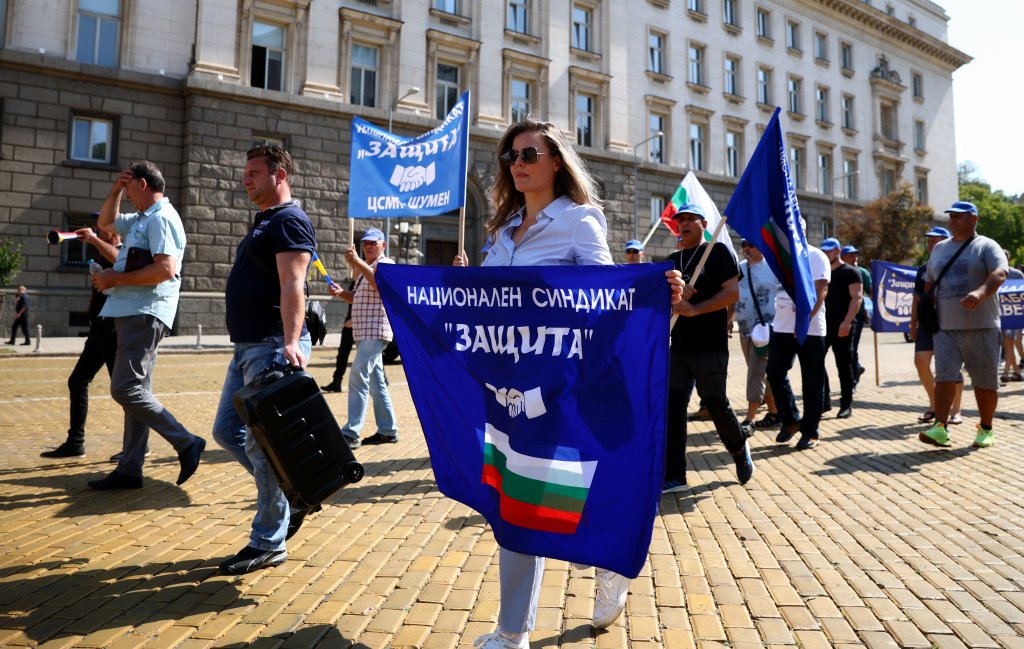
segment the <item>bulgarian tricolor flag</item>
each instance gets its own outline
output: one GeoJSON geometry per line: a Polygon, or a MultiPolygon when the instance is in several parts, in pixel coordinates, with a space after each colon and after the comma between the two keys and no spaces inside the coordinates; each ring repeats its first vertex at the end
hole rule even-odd
{"type": "MultiPolygon", "coordinates": [[[[510,447],[509,436],[487,423],[484,435],[482,482],[496,489],[500,496],[500,515],[503,520],[516,526],[539,531],[573,535],[580,521],[597,465],[596,461],[580,461],[532,457],[517,452],[510,447]]],[[[572,455],[578,457],[578,451],[569,453],[562,449],[559,455],[572,455]]]]}
{"type": "MultiPolygon", "coordinates": [[[[689,171],[678,186],[669,203],[661,214],[660,219],[677,238],[679,234],[676,222],[673,218],[679,208],[688,203],[695,203],[703,209],[706,217],[705,240],[709,241],[721,218],[720,212],[711,198],[699,182],[693,171],[689,171]]],[[[736,253],[726,228],[722,228],[718,237],[718,241],[725,244],[735,259],[736,253]]]]}

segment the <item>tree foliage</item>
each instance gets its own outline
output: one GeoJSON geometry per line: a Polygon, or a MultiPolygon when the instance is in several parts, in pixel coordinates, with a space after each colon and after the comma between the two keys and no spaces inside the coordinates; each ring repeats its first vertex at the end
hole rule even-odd
{"type": "Polygon", "coordinates": [[[860,250],[860,266],[869,267],[872,260],[900,263],[908,262],[915,258],[926,227],[935,215],[931,208],[918,202],[910,184],[904,182],[892,193],[865,204],[861,208],[845,210],[837,215],[837,236],[844,245],[852,244],[860,250]]]}
{"type": "Polygon", "coordinates": [[[1015,203],[1014,198],[1006,195],[1001,191],[992,191],[990,185],[979,179],[960,183],[959,190],[960,199],[974,203],[979,212],[977,231],[981,234],[997,241],[1002,247],[1010,252],[1010,265],[1024,264],[1024,207],[1015,203]]]}
{"type": "Polygon", "coordinates": [[[21,253],[21,244],[16,244],[6,239],[0,240],[0,285],[7,285],[12,282],[20,270],[23,263],[23,257],[21,253]]]}

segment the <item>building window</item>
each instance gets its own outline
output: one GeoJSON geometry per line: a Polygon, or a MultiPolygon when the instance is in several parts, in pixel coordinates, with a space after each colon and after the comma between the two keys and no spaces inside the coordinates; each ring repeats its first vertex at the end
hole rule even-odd
{"type": "Polygon", "coordinates": [[[769,10],[762,8],[757,8],[756,13],[756,36],[760,38],[770,40],[772,39],[771,22],[771,13],[769,10]]]}
{"type": "Polygon", "coordinates": [[[113,150],[115,125],[113,119],[76,115],[72,117],[70,139],[70,159],[85,162],[104,164],[109,164],[115,159],[113,150]]]}
{"type": "Polygon", "coordinates": [[[886,168],[881,171],[881,186],[883,195],[887,195],[893,192],[896,188],[896,174],[894,169],[886,168]]]}
{"type": "Polygon", "coordinates": [[[926,151],[925,142],[925,123],[921,120],[914,120],[914,146],[916,151],[922,152],[926,151]]]}
{"type": "Polygon", "coordinates": [[[736,0],[723,0],[723,21],[727,26],[739,27],[739,18],[736,0]]]}
{"type": "Polygon", "coordinates": [[[800,24],[792,20],[787,21],[786,34],[786,45],[788,49],[798,52],[802,51],[800,35],[800,24]]]}
{"type": "Polygon", "coordinates": [[[664,134],[666,130],[666,119],[664,115],[651,113],[649,117],[649,132],[647,136],[651,138],[648,142],[648,157],[649,161],[661,164],[665,162],[664,151],[664,134]]]}
{"type": "Polygon", "coordinates": [[[590,147],[594,145],[595,109],[596,105],[596,97],[585,93],[578,93],[575,100],[576,112],[576,141],[578,145],[590,147]]]}
{"type": "Polygon", "coordinates": [[[6,42],[5,40],[7,19],[7,0],[0,0],[0,49],[4,46],[6,42]]]}
{"type": "Polygon", "coordinates": [[[853,48],[852,44],[845,42],[840,43],[841,66],[844,71],[851,71],[854,69],[853,64],[853,48]]]}
{"type": "Polygon", "coordinates": [[[508,10],[506,27],[508,30],[524,34],[528,33],[528,18],[529,0],[508,0],[508,10]]]}
{"type": "Polygon", "coordinates": [[[803,115],[802,104],[802,79],[798,77],[790,77],[788,83],[788,90],[789,112],[794,114],[803,115]]]}
{"type": "Polygon", "coordinates": [[[923,99],[923,77],[921,73],[916,73],[916,72],[911,75],[913,99],[923,99]]]}
{"type": "Polygon", "coordinates": [[[664,59],[666,36],[661,33],[650,31],[648,38],[649,70],[654,73],[663,74],[665,73],[664,59]]]}
{"type": "Polygon", "coordinates": [[[593,29],[593,20],[594,14],[592,9],[588,7],[579,5],[573,5],[572,14],[572,47],[584,51],[593,51],[592,33],[593,29]]]}
{"type": "Polygon", "coordinates": [[[691,123],[689,142],[690,147],[691,169],[697,171],[701,171],[705,170],[705,147],[706,129],[703,124],[695,123],[691,123]]]}
{"type": "Polygon", "coordinates": [[[655,196],[650,197],[650,224],[652,225],[659,222],[661,214],[664,212],[666,205],[666,201],[665,197],[655,196]]]}
{"type": "Polygon", "coordinates": [[[816,119],[821,122],[830,122],[829,99],[829,88],[822,86],[818,86],[816,90],[816,119]]]}
{"type": "Polygon", "coordinates": [[[725,56],[724,70],[724,81],[725,93],[731,95],[740,96],[740,60],[737,56],[725,56]]]}
{"type": "MultiPolygon", "coordinates": [[[[76,60],[83,63],[95,64],[107,67],[116,67],[120,28],[120,0],[79,0],[76,56],[76,60]]],[[[6,15],[6,2],[0,9],[6,15]]]]}
{"type": "Polygon", "coordinates": [[[843,164],[844,194],[846,198],[856,200],[858,197],[857,184],[857,180],[859,176],[857,160],[854,158],[844,158],[843,164]]]}
{"type": "Polygon", "coordinates": [[[898,140],[897,122],[896,115],[896,108],[894,104],[885,102],[880,105],[880,115],[881,135],[885,138],[892,141],[898,140]]]}
{"type": "Polygon", "coordinates": [[[285,139],[282,137],[271,135],[254,133],[250,142],[250,148],[261,146],[278,146],[282,148],[287,148],[285,139]]]}
{"type": "Polygon", "coordinates": [[[829,62],[828,49],[828,44],[827,35],[822,32],[816,31],[814,35],[814,48],[815,58],[820,61],[825,62],[829,62]]]}
{"type": "Polygon", "coordinates": [[[916,177],[915,188],[915,193],[917,201],[922,204],[928,204],[928,186],[927,175],[921,174],[916,177]]]}
{"type": "Polygon", "coordinates": [[[895,9],[894,5],[890,4],[886,4],[886,14],[891,17],[895,16],[895,9]]]}
{"type": "Polygon", "coordinates": [[[280,91],[284,89],[283,79],[285,60],[285,31],[282,26],[257,21],[253,22],[252,44],[251,86],[272,90],[280,91]]]}
{"type": "Polygon", "coordinates": [[[525,119],[531,112],[531,105],[532,87],[530,82],[522,79],[511,78],[509,88],[510,96],[511,114],[510,116],[513,123],[525,119]]]}
{"type": "MultiPolygon", "coordinates": [[[[72,239],[64,242],[60,247],[60,263],[62,267],[78,268],[87,266],[89,260],[97,260],[102,256],[96,247],[84,243],[80,240],[72,239]]],[[[64,217],[63,231],[69,232],[88,227],[96,229],[96,220],[88,215],[82,214],[68,215],[64,217]]]]}
{"type": "Polygon", "coordinates": [[[434,9],[451,14],[457,15],[459,12],[458,0],[433,0],[432,5],[434,9]]]}
{"type": "Polygon", "coordinates": [[[688,50],[689,72],[688,81],[693,84],[701,86],[706,86],[706,76],[704,71],[705,51],[705,47],[697,44],[690,44],[688,50]]]}
{"type": "Polygon", "coordinates": [[[728,176],[737,177],[740,175],[740,168],[742,157],[742,133],[734,130],[728,130],[726,133],[726,172],[728,176]]]}
{"type": "Polygon", "coordinates": [[[844,129],[853,130],[855,129],[855,120],[854,97],[848,94],[843,94],[841,99],[842,121],[842,126],[844,129]]]}
{"type": "Polygon", "coordinates": [[[367,46],[353,43],[351,50],[351,58],[350,103],[368,107],[373,107],[377,106],[380,51],[378,47],[367,46]]]}
{"type": "Polygon", "coordinates": [[[773,105],[772,90],[772,69],[764,67],[759,67],[757,74],[757,99],[759,104],[769,105],[773,105]]]}
{"type": "Polygon", "coordinates": [[[790,148],[790,174],[795,190],[803,190],[805,185],[804,176],[804,169],[806,153],[804,147],[800,145],[792,145],[790,148]]]}
{"type": "Polygon", "coordinates": [[[458,66],[440,61],[437,65],[435,96],[435,119],[444,119],[459,99],[461,70],[458,66]]]}
{"type": "Polygon", "coordinates": [[[704,0],[687,0],[687,7],[688,11],[702,14],[706,13],[704,7],[704,0]]]}
{"type": "Polygon", "coordinates": [[[819,192],[823,194],[832,194],[832,156],[830,152],[823,152],[818,153],[818,182],[819,192]]]}

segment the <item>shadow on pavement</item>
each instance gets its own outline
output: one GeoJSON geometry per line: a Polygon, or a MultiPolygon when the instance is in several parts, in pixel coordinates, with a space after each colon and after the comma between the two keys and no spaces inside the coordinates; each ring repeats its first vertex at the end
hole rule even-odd
{"type": "MultiPolygon", "coordinates": [[[[188,506],[192,502],[187,492],[181,487],[172,483],[144,477],[142,489],[117,490],[98,492],[86,486],[88,481],[106,476],[112,469],[110,464],[102,463],[102,470],[97,471],[98,467],[90,467],[88,472],[58,475],[36,475],[24,476],[24,469],[19,473],[24,477],[16,478],[6,477],[0,480],[0,484],[18,485],[31,488],[31,493],[0,496],[0,509],[30,508],[65,505],[62,509],[52,512],[55,517],[71,517],[97,515],[188,506]]],[[[17,472],[6,472],[10,475],[17,472]]]]}
{"type": "Polygon", "coordinates": [[[863,472],[875,472],[885,474],[907,474],[919,472],[920,467],[934,464],[948,462],[967,456],[973,452],[973,448],[939,449],[922,445],[922,451],[884,454],[860,453],[832,458],[824,462],[828,468],[813,472],[813,475],[833,475],[839,473],[853,474],[863,472]]]}
{"type": "Polygon", "coordinates": [[[302,628],[294,632],[284,632],[271,636],[267,636],[250,643],[217,643],[213,644],[219,649],[246,649],[252,647],[261,647],[278,646],[283,643],[286,647],[315,647],[319,649],[376,649],[360,642],[355,642],[344,637],[335,626],[324,624],[319,624],[302,628]]]}

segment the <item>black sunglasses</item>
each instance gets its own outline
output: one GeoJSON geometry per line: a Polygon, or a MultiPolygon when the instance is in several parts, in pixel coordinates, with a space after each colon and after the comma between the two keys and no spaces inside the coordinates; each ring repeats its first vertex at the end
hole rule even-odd
{"type": "Polygon", "coordinates": [[[510,149],[506,151],[499,156],[501,161],[510,166],[514,164],[521,157],[525,164],[534,164],[538,162],[538,156],[545,155],[551,155],[553,154],[540,152],[536,147],[527,147],[520,150],[510,149]]]}
{"type": "Polygon", "coordinates": [[[632,248],[626,250],[626,254],[639,254],[641,251],[637,249],[632,249],[632,248]]]}

